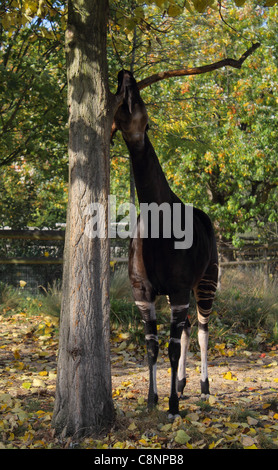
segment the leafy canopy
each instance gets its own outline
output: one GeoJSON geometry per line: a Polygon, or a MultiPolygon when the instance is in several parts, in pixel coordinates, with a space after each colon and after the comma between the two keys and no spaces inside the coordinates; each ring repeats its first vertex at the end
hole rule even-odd
{"type": "MultiPolygon", "coordinates": [[[[157,72],[184,66],[193,67],[213,62],[228,57],[240,57],[253,42],[260,42],[261,46],[240,71],[226,68],[210,74],[162,81],[142,91],[142,95],[147,104],[150,117],[150,135],[171,186],[183,199],[203,208],[212,216],[222,236],[236,241],[239,233],[248,229],[267,236],[275,231],[277,220],[276,108],[277,104],[277,6],[272,6],[277,2],[207,1],[150,0],[146,1],[111,0],[108,30],[108,60],[111,90],[115,90],[117,73],[121,66],[133,70],[138,80],[157,72]]],[[[52,227],[57,222],[64,222],[67,196],[67,145],[66,68],[64,54],[64,35],[67,19],[66,3],[62,1],[30,0],[3,1],[0,8],[1,21],[0,80],[1,136],[0,144],[1,184],[1,224],[16,227],[31,225],[52,227]]],[[[128,153],[118,136],[111,152],[111,193],[117,194],[119,203],[125,201],[129,183],[128,153]]]]}

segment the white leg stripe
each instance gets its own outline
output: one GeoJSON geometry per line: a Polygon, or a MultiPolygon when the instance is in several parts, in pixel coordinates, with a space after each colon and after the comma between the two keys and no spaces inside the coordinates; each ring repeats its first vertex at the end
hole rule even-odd
{"type": "Polygon", "coordinates": [[[183,310],[184,309],[190,308],[189,307],[189,303],[187,304],[181,305],[177,305],[171,306],[171,311],[174,312],[172,311],[176,311],[178,312],[183,310]]]}
{"type": "Polygon", "coordinates": [[[153,303],[146,301],[135,301],[135,303],[139,308],[143,308],[146,309],[153,305],[153,303]]]}
{"type": "Polygon", "coordinates": [[[182,305],[177,305],[171,306],[171,322],[173,319],[173,315],[175,312],[179,312],[185,309],[188,309],[189,308],[189,304],[186,304],[182,305]]]}
{"type": "Polygon", "coordinates": [[[154,302],[140,301],[135,301],[135,303],[139,309],[146,311],[149,310],[150,312],[150,319],[152,320],[156,319],[155,310],[155,306],[154,302]]]}
{"type": "Polygon", "coordinates": [[[181,340],[177,338],[170,338],[169,343],[173,342],[176,343],[180,344],[181,342],[181,340]]]}
{"type": "Polygon", "coordinates": [[[211,308],[210,310],[206,310],[202,309],[198,306],[197,307],[197,315],[199,323],[204,325],[208,323],[209,321],[209,316],[211,312],[211,308]]]}
{"type": "Polygon", "coordinates": [[[152,339],[158,342],[158,336],[153,334],[147,334],[146,336],[145,334],[145,339],[148,340],[152,340],[152,339]]]}

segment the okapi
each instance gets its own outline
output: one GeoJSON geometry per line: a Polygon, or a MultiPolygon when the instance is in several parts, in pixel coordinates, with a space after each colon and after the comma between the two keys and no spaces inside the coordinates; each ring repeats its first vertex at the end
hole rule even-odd
{"type": "MultiPolygon", "coordinates": [[[[183,393],[186,382],[186,361],[191,327],[188,315],[190,294],[192,290],[196,299],[198,323],[198,340],[201,352],[201,393],[203,398],[209,396],[209,386],[207,366],[208,322],[216,290],[218,277],[218,257],[214,231],[209,217],[202,211],[194,207],[192,211],[193,227],[193,238],[191,246],[185,249],[176,249],[176,239],[173,228],[173,217],[170,221],[171,235],[165,238],[159,225],[159,234],[155,239],[151,235],[151,221],[139,215],[134,233],[131,239],[129,251],[129,276],[135,302],[142,316],[144,328],[149,370],[148,408],[154,407],[158,400],[156,378],[156,366],[159,348],[155,307],[155,298],[159,295],[167,295],[171,307],[170,336],[168,352],[171,366],[171,386],[169,402],[169,419],[174,418],[179,412],[179,399],[183,397],[183,393]],[[146,228],[149,236],[144,236],[146,228]]],[[[123,100],[115,115],[114,122],[114,132],[119,128],[130,153],[139,203],[156,203],[159,207],[166,202],[172,210],[177,202],[182,209],[181,214],[185,212],[186,207],[170,188],[159,162],[158,158],[147,134],[148,122],[148,115],[135,80],[131,72],[123,70],[119,73],[117,94],[122,96],[123,100]]],[[[189,223],[184,215],[181,223],[189,223]]],[[[160,222],[163,216],[159,212],[160,222]]]]}

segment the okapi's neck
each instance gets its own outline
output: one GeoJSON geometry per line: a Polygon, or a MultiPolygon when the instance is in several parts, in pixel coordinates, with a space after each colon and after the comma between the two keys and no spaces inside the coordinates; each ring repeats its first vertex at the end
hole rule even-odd
{"type": "Polygon", "coordinates": [[[171,202],[172,198],[172,192],[166,179],[156,154],[146,132],[143,141],[141,142],[126,141],[127,146],[131,157],[138,199],[140,203],[148,203],[155,202],[158,204],[165,202],[171,202]]]}

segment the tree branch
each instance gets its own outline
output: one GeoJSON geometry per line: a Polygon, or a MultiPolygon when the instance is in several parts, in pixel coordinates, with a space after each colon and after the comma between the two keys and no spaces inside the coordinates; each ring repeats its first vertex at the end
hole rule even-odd
{"type": "Polygon", "coordinates": [[[260,47],[260,43],[254,43],[237,61],[236,59],[228,58],[222,60],[214,63],[202,66],[197,67],[165,71],[154,74],[144,79],[137,83],[139,90],[141,90],[157,82],[168,78],[181,76],[196,75],[205,73],[209,72],[228,66],[235,68],[240,69],[245,60],[259,47],[260,47]]]}

